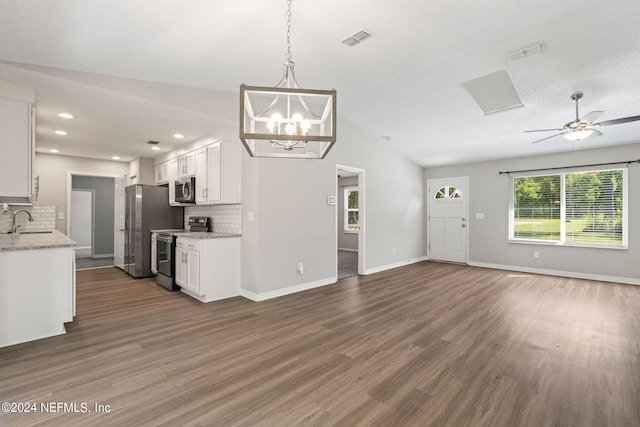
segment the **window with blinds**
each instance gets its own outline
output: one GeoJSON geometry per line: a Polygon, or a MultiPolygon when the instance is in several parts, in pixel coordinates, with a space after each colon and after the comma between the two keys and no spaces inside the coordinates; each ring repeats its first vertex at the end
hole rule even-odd
{"type": "Polygon", "coordinates": [[[513,191],[510,212],[510,239],[544,243],[606,247],[626,247],[626,220],[627,168],[606,170],[580,170],[540,176],[520,176],[512,178],[513,191]]]}

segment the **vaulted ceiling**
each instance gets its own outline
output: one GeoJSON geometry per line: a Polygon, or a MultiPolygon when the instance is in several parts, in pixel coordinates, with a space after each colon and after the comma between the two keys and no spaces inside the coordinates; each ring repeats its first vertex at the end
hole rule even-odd
{"type": "MultiPolygon", "coordinates": [[[[431,166],[640,142],[640,121],[602,128],[603,136],[572,143],[560,137],[533,144],[534,140],[553,133],[525,134],[523,130],[561,127],[575,116],[571,93],[582,90],[581,113],[604,109],[601,121],[640,114],[640,43],[640,3],[636,0],[504,0],[471,1],[293,0],[292,50],[299,82],[306,88],[335,88],[338,92],[338,113],[423,166],[431,166]],[[485,115],[461,83],[505,69],[524,106],[485,115]],[[374,36],[351,48],[340,42],[364,28],[374,36]],[[542,41],[546,49],[516,58],[509,54],[542,41]]],[[[62,154],[107,158],[117,154],[123,160],[166,152],[188,142],[209,138],[237,138],[239,84],[273,86],[279,81],[286,48],[286,0],[191,1],[0,0],[0,79],[36,86],[37,150],[59,149],[62,154]],[[160,141],[161,152],[151,152],[147,140],[160,141]],[[66,121],[56,116],[61,111],[71,112],[76,118],[66,121]],[[64,138],[52,131],[63,128],[69,133],[64,138]],[[176,132],[186,136],[182,141],[172,137],[176,132]]]]}

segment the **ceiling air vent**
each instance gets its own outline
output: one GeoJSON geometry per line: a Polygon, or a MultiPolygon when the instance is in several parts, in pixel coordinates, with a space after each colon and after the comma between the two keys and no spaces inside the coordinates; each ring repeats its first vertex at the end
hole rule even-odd
{"type": "Polygon", "coordinates": [[[342,43],[348,46],[352,47],[373,36],[374,34],[367,30],[363,29],[349,37],[343,40],[342,43]]]}

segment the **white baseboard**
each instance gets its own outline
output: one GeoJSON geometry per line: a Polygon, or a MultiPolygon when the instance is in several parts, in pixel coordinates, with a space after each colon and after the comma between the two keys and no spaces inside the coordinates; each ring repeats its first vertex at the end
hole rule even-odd
{"type": "Polygon", "coordinates": [[[600,275],[576,272],[554,270],[506,265],[477,262],[469,262],[468,265],[478,267],[504,270],[508,270],[528,273],[549,275],[574,278],[598,281],[612,282],[619,283],[636,285],[640,285],[640,279],[634,278],[621,277],[600,275]]]}
{"type": "Polygon", "coordinates": [[[97,259],[98,258],[110,258],[114,256],[114,254],[94,254],[91,258],[97,259]]]}
{"type": "Polygon", "coordinates": [[[403,261],[398,262],[377,267],[365,269],[364,275],[372,274],[384,271],[395,268],[402,267],[407,265],[424,261],[427,259],[424,255],[423,257],[414,258],[403,261]]]}
{"type": "Polygon", "coordinates": [[[357,253],[358,251],[358,249],[344,248],[338,248],[338,250],[344,251],[355,252],[357,253]]]}
{"type": "Polygon", "coordinates": [[[240,288],[240,295],[253,301],[258,302],[303,291],[336,283],[338,279],[335,277],[331,277],[329,278],[301,284],[262,293],[257,293],[240,288]]]}

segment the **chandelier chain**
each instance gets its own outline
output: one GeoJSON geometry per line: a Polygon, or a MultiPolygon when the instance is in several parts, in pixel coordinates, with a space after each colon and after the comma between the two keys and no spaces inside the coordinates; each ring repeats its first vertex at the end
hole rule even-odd
{"type": "Polygon", "coordinates": [[[286,57],[287,61],[290,61],[292,56],[291,49],[291,29],[292,15],[291,8],[292,0],[288,0],[287,3],[288,8],[287,19],[287,52],[286,57]]]}

